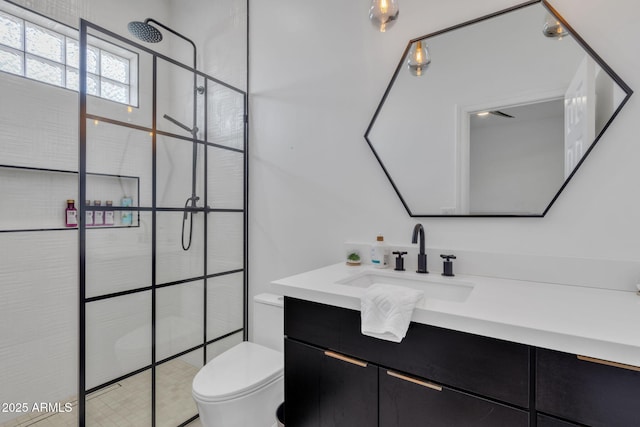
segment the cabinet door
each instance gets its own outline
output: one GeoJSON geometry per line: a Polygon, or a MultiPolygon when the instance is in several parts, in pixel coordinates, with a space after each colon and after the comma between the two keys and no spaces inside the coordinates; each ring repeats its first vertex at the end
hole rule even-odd
{"type": "Polygon", "coordinates": [[[470,427],[494,427],[498,426],[525,427],[529,425],[529,416],[528,412],[513,408],[451,389],[417,378],[380,368],[379,373],[379,383],[380,391],[379,406],[380,426],[393,427],[440,426],[455,427],[459,426],[470,427]]]}
{"type": "Polygon", "coordinates": [[[536,406],[539,411],[594,427],[627,427],[640,425],[639,405],[640,387],[640,368],[626,365],[610,366],[608,362],[545,349],[537,349],[536,390],[536,406]]]}
{"type": "Polygon", "coordinates": [[[541,414],[537,414],[537,427],[581,427],[577,424],[571,423],[548,416],[541,414]]]}
{"type": "Polygon", "coordinates": [[[378,425],[378,367],[340,354],[322,350],[290,339],[285,339],[285,425],[299,427],[369,427],[378,425]]]}

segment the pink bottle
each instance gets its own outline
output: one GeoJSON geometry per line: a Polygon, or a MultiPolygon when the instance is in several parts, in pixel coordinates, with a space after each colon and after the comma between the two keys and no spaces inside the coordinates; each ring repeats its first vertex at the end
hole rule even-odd
{"type": "Polygon", "coordinates": [[[66,227],[77,227],[78,223],[77,216],[77,210],[75,207],[75,201],[72,199],[68,199],[67,202],[67,207],[65,211],[66,221],[66,227]]]}

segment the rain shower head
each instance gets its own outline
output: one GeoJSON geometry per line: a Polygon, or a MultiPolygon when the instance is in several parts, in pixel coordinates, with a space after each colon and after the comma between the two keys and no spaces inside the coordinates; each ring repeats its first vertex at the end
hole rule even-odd
{"type": "Polygon", "coordinates": [[[161,42],[163,38],[162,33],[156,28],[151,25],[146,21],[145,22],[135,21],[131,21],[128,25],[129,32],[136,37],[141,40],[145,42],[152,43],[156,43],[161,42]]]}

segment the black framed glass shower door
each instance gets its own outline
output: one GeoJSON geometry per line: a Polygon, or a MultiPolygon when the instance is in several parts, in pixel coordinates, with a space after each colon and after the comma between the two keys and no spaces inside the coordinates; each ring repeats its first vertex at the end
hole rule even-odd
{"type": "MultiPolygon", "coordinates": [[[[79,135],[79,199],[79,252],[79,425],[91,425],[95,421],[120,426],[183,426],[198,416],[191,394],[191,381],[199,369],[216,354],[246,338],[247,262],[247,139],[246,118],[247,94],[243,91],[83,19],[80,32],[80,88],[79,135]],[[89,65],[104,58],[93,58],[91,45],[109,53],[109,48],[128,58],[132,105],[121,104],[87,95],[87,84],[93,84],[89,65]],[[136,177],[137,189],[119,179],[96,185],[86,177],[92,174],[136,177]],[[113,224],[90,225],[90,217],[113,218],[113,224]]],[[[100,90],[127,90],[105,79],[100,90]]]]}

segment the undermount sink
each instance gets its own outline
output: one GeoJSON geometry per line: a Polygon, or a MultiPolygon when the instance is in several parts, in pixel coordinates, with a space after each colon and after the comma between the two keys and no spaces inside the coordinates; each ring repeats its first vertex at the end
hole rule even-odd
{"type": "Polygon", "coordinates": [[[365,271],[338,281],[335,283],[345,285],[366,288],[375,284],[379,284],[401,286],[423,291],[425,300],[435,299],[458,302],[465,302],[474,288],[473,283],[446,277],[431,275],[419,275],[407,272],[373,271],[365,271]]]}

